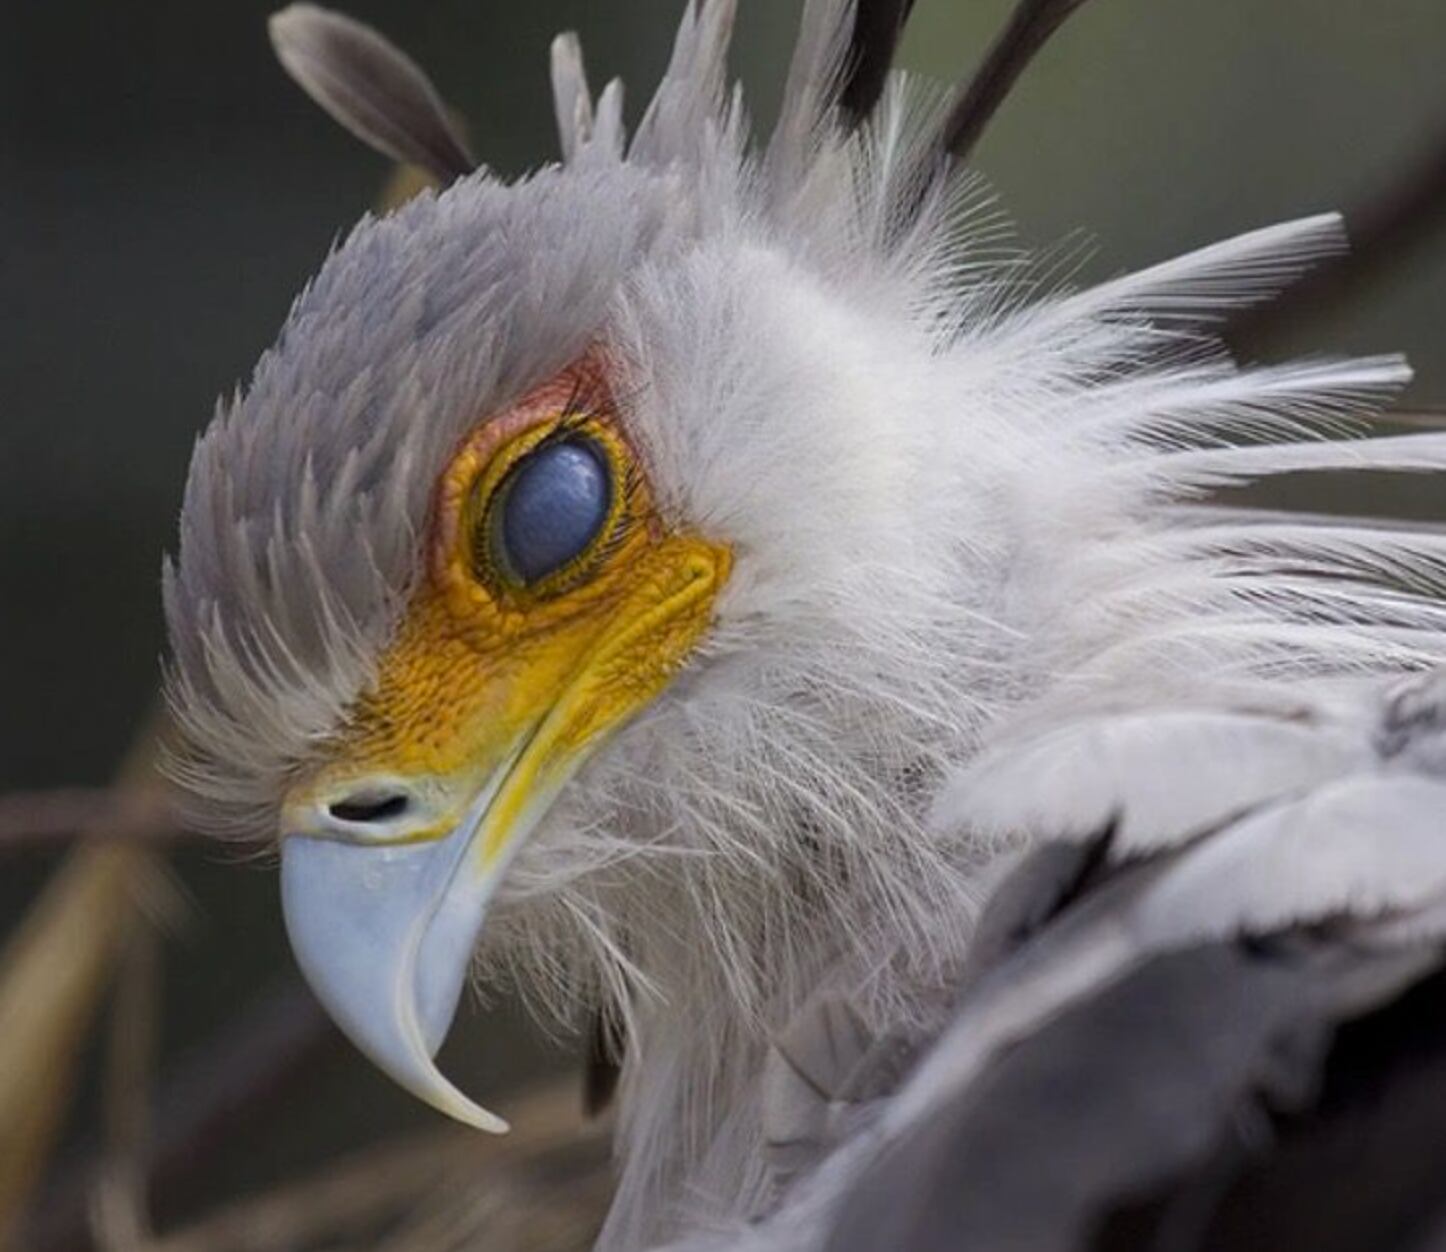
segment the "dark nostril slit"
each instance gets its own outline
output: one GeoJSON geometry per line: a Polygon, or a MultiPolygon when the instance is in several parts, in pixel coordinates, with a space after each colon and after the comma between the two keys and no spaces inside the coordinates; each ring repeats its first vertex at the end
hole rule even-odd
{"type": "Polygon", "coordinates": [[[400,816],[407,810],[409,802],[405,794],[393,793],[383,795],[358,797],[336,802],[329,806],[328,811],[334,819],[355,823],[375,823],[387,821],[400,816]]]}

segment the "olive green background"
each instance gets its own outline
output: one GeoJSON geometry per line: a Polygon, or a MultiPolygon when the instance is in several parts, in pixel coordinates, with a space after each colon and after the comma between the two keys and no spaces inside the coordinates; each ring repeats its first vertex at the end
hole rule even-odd
{"type": "MultiPolygon", "coordinates": [[[[189,447],[219,394],[240,383],[331,242],[375,197],[387,167],[311,106],[272,63],[263,27],[268,4],[225,0],[10,0],[0,40],[0,727],[0,789],[103,782],[151,697],[162,647],[157,591],[160,556],[172,538],[189,447]]],[[[1091,0],[1043,53],[979,146],[977,161],[1032,244],[1093,240],[1082,275],[1107,274],[1284,217],[1368,202],[1446,137],[1446,2],[1423,0],[1091,0]]],[[[418,58],[468,119],[476,151],[499,172],[518,173],[554,155],[545,54],[552,33],[580,29],[594,83],[622,74],[634,118],[665,59],[679,0],[367,0],[352,7],[418,58]]],[[[177,856],[195,919],[167,952],[165,1056],[179,1058],[288,967],[269,870],[208,848],[177,856]]],[[[1377,271],[1347,302],[1297,319],[1261,351],[1408,351],[1419,370],[1414,402],[1446,404],[1446,219],[1425,242],[1377,271]]],[[[187,1207],[241,1184],[272,1179],[333,1146],[429,1115],[340,1051],[289,1104],[284,1129],[248,1128],[187,1207]]],[[[963,77],[1009,8],[1002,0],[920,0],[903,61],[939,81],[963,77]]],[[[745,0],[735,59],[759,117],[773,113],[797,5],[745,0]]],[[[511,1023],[468,1052],[469,1079],[483,1092],[546,1062],[543,1045],[511,1023]]],[[[49,853],[0,854],[0,929],[9,928],[54,862],[49,853]]]]}

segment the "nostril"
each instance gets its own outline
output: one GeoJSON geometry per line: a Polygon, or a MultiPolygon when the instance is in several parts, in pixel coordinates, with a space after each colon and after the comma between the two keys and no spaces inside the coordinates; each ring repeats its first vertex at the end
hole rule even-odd
{"type": "Polygon", "coordinates": [[[328,812],[332,818],[350,823],[375,824],[390,821],[404,815],[409,807],[409,797],[403,792],[378,792],[351,796],[328,805],[328,812]]]}

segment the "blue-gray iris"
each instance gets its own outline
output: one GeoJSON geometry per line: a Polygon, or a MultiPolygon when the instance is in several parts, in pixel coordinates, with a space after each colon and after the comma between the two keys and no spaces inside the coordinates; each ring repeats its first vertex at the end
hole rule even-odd
{"type": "Polygon", "coordinates": [[[525,458],[513,472],[503,494],[496,538],[506,570],[523,583],[531,584],[564,567],[586,550],[606,521],[611,501],[611,483],[606,460],[590,441],[575,437],[544,444],[525,458]]]}

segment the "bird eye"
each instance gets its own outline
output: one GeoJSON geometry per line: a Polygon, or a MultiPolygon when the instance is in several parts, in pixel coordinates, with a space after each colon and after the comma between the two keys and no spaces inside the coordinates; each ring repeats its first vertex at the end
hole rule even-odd
{"type": "Polygon", "coordinates": [[[611,511],[613,490],[607,455],[585,436],[574,435],[545,441],[510,469],[489,509],[488,539],[493,563],[512,581],[528,587],[565,568],[584,554],[601,533],[611,511]]]}

